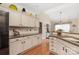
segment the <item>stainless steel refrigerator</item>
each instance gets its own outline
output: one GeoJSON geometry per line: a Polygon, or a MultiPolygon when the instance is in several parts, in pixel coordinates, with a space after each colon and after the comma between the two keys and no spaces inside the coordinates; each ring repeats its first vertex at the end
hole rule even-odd
{"type": "Polygon", "coordinates": [[[3,48],[7,48],[9,45],[9,33],[8,35],[9,31],[8,29],[9,25],[9,12],[7,12],[0,10],[0,49],[3,48]]]}

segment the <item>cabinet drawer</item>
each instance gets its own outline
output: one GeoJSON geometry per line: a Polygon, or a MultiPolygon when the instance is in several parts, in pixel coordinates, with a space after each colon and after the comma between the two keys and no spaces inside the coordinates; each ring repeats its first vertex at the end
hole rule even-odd
{"type": "Polygon", "coordinates": [[[19,41],[18,37],[17,39],[9,39],[9,43],[13,43],[14,42],[19,41]]]}

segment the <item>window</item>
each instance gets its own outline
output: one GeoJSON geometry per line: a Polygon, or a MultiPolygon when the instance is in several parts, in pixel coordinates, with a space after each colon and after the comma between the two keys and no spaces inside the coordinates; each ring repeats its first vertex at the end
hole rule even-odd
{"type": "Polygon", "coordinates": [[[62,29],[63,32],[69,32],[70,30],[70,24],[59,24],[55,25],[55,31],[59,30],[57,29],[62,29]]]}

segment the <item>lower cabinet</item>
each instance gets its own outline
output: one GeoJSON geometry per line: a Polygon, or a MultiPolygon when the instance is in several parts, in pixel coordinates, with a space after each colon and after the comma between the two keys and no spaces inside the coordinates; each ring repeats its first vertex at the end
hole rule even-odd
{"type": "Polygon", "coordinates": [[[60,39],[52,37],[54,38],[50,39],[49,43],[50,47],[49,45],[49,50],[55,52],[59,55],[78,55],[77,51],[72,48],[71,47],[70,49],[71,45],[68,45],[71,43],[66,44],[65,41],[63,45],[63,41],[60,39]],[[53,41],[53,42],[52,43],[52,41],[53,41]]]}
{"type": "Polygon", "coordinates": [[[38,40],[36,35],[34,36],[33,37],[33,46],[39,45],[38,44],[38,40]]]}
{"type": "Polygon", "coordinates": [[[10,53],[12,55],[18,54],[24,51],[24,50],[30,49],[32,47],[32,40],[31,37],[22,37],[22,38],[17,38],[17,39],[10,39],[10,41],[12,41],[12,42],[10,42],[9,47],[10,47],[10,53]],[[13,40],[13,41],[12,40],[13,40]]]}
{"type": "Polygon", "coordinates": [[[78,55],[78,53],[77,53],[71,49],[70,49],[66,47],[65,52],[66,50],[66,55],[78,55]]]}
{"type": "Polygon", "coordinates": [[[19,40],[22,38],[18,38],[16,39],[11,39],[12,42],[9,43],[9,54],[11,55],[15,55],[21,52],[22,52],[23,48],[22,50],[23,47],[22,42],[19,40]],[[12,41],[13,40],[15,41],[12,41]]]}
{"type": "Polygon", "coordinates": [[[32,42],[31,44],[32,40],[32,39],[29,38],[31,37],[23,37],[21,41],[23,48],[22,49],[23,51],[22,52],[32,47],[32,42]]]}
{"type": "Polygon", "coordinates": [[[42,42],[41,34],[40,36],[39,34],[37,38],[38,40],[38,44],[41,44],[42,42]]]}
{"type": "Polygon", "coordinates": [[[34,47],[33,46],[32,40],[33,42],[32,36],[27,36],[27,40],[25,41],[28,42],[24,45],[27,46],[27,49],[34,47]]]}
{"type": "Polygon", "coordinates": [[[9,54],[11,55],[15,55],[20,53],[26,50],[38,45],[39,43],[40,42],[38,36],[39,38],[39,35],[36,35],[32,36],[28,36],[19,38],[11,39],[9,41],[9,51],[10,49],[9,54]]]}

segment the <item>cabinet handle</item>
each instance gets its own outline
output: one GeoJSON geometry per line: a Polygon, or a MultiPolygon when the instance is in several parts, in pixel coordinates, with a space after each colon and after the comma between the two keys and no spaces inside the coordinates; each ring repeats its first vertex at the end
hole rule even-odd
{"type": "Polygon", "coordinates": [[[25,42],[26,41],[22,42],[25,43],[25,42]]]}
{"type": "Polygon", "coordinates": [[[67,49],[65,49],[66,54],[67,53],[67,49]]]}
{"type": "Polygon", "coordinates": [[[64,51],[64,46],[63,49],[64,51]]]}
{"type": "Polygon", "coordinates": [[[24,43],[22,42],[21,42],[22,44],[24,43]]]}

